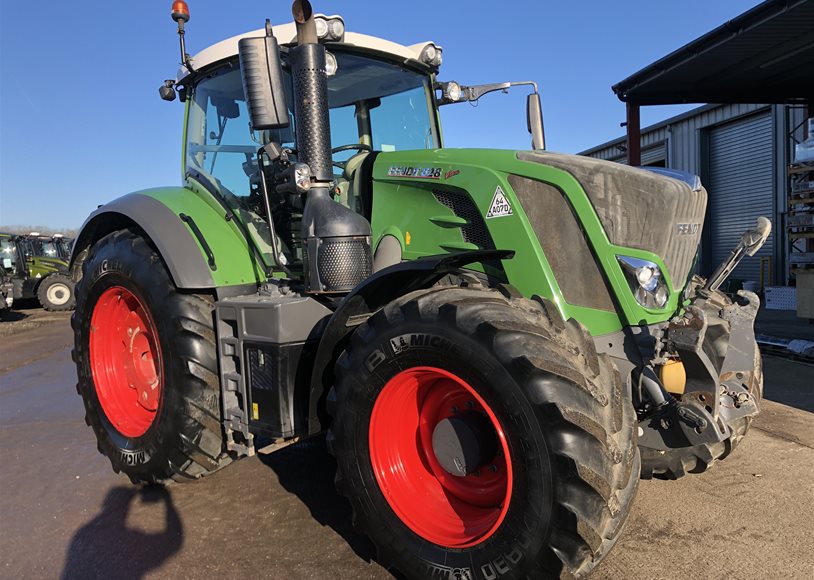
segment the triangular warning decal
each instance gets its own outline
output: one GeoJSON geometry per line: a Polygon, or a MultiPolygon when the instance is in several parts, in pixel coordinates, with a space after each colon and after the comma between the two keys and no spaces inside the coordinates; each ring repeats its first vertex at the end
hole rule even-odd
{"type": "Polygon", "coordinates": [[[513,211],[509,202],[504,192],[500,186],[497,186],[494,196],[489,209],[486,215],[486,219],[491,218],[508,216],[513,214],[513,211]]]}

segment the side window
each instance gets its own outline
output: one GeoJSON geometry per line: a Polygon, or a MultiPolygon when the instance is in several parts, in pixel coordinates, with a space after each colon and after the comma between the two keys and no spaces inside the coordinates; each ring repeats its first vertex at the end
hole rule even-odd
{"type": "Polygon", "coordinates": [[[244,167],[246,163],[251,163],[258,146],[252,139],[252,135],[249,129],[249,119],[245,101],[218,97],[218,94],[211,94],[206,111],[205,134],[204,171],[218,179],[220,183],[232,193],[239,196],[249,196],[249,177],[244,167]]]}
{"type": "Polygon", "coordinates": [[[229,68],[197,83],[195,87],[193,101],[190,106],[187,134],[187,167],[215,180],[228,193],[241,197],[249,196],[251,192],[251,179],[256,172],[256,153],[261,144],[274,141],[289,147],[294,147],[294,131],[293,118],[290,127],[275,131],[267,131],[262,134],[250,130],[248,110],[245,101],[239,68],[229,68]]]}

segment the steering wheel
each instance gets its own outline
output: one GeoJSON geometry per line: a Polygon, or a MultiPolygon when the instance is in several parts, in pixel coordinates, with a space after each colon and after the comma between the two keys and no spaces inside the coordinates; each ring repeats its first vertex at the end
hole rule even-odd
{"type": "MultiPolygon", "coordinates": [[[[361,143],[356,143],[352,144],[348,144],[335,147],[331,149],[331,153],[334,154],[345,151],[352,150],[365,151],[372,152],[373,150],[372,146],[367,144],[361,143]]],[[[347,163],[346,161],[333,161],[333,165],[334,165],[344,170],[347,163]]]]}

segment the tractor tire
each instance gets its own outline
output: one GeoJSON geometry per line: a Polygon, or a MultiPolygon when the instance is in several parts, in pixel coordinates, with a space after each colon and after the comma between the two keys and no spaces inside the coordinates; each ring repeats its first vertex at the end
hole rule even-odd
{"type": "Polygon", "coordinates": [[[564,321],[552,303],[514,297],[512,291],[448,287],[412,293],[386,306],[357,329],[336,365],[336,382],[327,399],[327,410],[334,418],[326,441],[338,464],[336,482],[339,492],[351,501],[356,529],[369,536],[378,549],[378,561],[411,578],[465,578],[474,580],[581,576],[591,571],[617,541],[637,491],[640,466],[634,408],[609,357],[597,353],[589,333],[575,320],[564,321]]]}
{"type": "MultiPolygon", "coordinates": [[[[650,479],[676,480],[690,473],[695,474],[703,473],[713,466],[715,462],[724,460],[733,452],[742,441],[747,433],[755,416],[736,418],[730,425],[733,434],[725,441],[664,451],[646,448],[641,448],[642,465],[641,478],[650,479]]],[[[751,395],[755,398],[759,410],[762,399],[763,387],[762,358],[760,352],[756,349],[754,365],[755,372],[751,395]]]]}
{"type": "Polygon", "coordinates": [[[46,311],[68,311],[74,309],[76,303],[74,282],[69,276],[62,274],[51,274],[41,281],[37,290],[37,297],[40,304],[46,311]]]}
{"type": "Polygon", "coordinates": [[[213,301],[210,296],[182,293],[177,291],[157,251],[138,232],[123,230],[108,234],[93,246],[83,266],[83,276],[77,287],[77,306],[72,318],[75,341],[73,355],[78,375],[77,391],[84,401],[86,422],[95,431],[99,451],[109,459],[115,472],[124,472],[134,483],[155,484],[194,480],[220,469],[231,461],[225,450],[223,432],[220,420],[220,394],[213,315],[213,301]]]}

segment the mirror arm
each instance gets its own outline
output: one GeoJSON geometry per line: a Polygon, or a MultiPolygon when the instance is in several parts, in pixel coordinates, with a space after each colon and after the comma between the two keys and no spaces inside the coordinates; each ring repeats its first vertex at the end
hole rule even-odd
{"type": "Polygon", "coordinates": [[[505,91],[511,87],[520,86],[532,86],[535,93],[538,92],[537,83],[532,81],[521,81],[517,82],[507,82],[481,85],[470,87],[462,87],[464,95],[467,96],[465,100],[476,101],[482,96],[486,94],[500,90],[505,91]]]}

